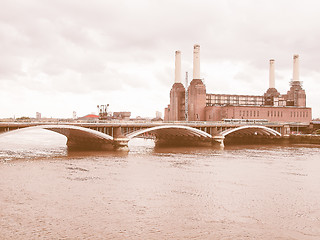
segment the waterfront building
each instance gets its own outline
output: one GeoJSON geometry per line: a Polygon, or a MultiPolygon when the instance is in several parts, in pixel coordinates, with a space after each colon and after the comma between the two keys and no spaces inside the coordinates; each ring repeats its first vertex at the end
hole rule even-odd
{"type": "Polygon", "coordinates": [[[181,82],[181,52],[176,50],[175,57],[175,81],[170,92],[170,104],[165,108],[164,121],[215,121],[230,120],[230,119],[242,121],[247,120],[263,120],[273,122],[298,122],[309,123],[312,119],[312,112],[310,107],[306,107],[306,94],[299,77],[299,55],[293,55],[293,77],[290,83],[290,88],[286,94],[280,94],[275,87],[275,60],[271,59],[269,63],[269,87],[263,95],[243,95],[223,94],[207,93],[205,85],[200,77],[200,45],[194,45],[193,58],[193,79],[187,89],[187,94],[184,86],[181,82]],[[188,111],[186,115],[186,103],[188,111]]]}

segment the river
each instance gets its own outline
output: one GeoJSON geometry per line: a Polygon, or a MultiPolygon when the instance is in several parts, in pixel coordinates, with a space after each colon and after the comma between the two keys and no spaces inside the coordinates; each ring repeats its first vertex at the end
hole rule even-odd
{"type": "Polygon", "coordinates": [[[211,148],[155,148],[152,140],[136,139],[129,143],[130,152],[67,152],[65,137],[48,131],[41,129],[0,135],[0,239],[282,239],[320,239],[320,146],[312,145],[269,145],[227,146],[223,149],[211,148]]]}

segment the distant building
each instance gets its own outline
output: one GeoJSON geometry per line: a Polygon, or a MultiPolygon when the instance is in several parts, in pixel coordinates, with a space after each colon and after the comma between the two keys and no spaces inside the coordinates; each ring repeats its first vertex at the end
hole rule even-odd
{"type": "Polygon", "coordinates": [[[170,92],[170,103],[165,110],[164,120],[167,121],[201,121],[219,121],[227,119],[261,119],[276,122],[304,122],[309,123],[312,118],[311,108],[306,107],[306,94],[299,79],[299,56],[294,54],[293,61],[293,78],[291,82],[289,91],[285,94],[281,94],[276,90],[275,85],[274,60],[270,59],[269,80],[269,89],[262,95],[257,96],[249,95],[215,94],[210,94],[206,92],[206,86],[200,78],[200,46],[195,44],[194,49],[193,79],[187,89],[188,103],[188,116],[186,116],[185,103],[186,90],[181,81],[181,62],[181,55],[180,51],[176,51],[175,70],[175,81],[170,92]]]}
{"type": "Polygon", "coordinates": [[[99,116],[94,114],[89,114],[87,115],[86,115],[82,117],[78,118],[78,120],[98,120],[99,118],[99,116]]]}
{"type": "Polygon", "coordinates": [[[162,113],[160,111],[156,111],[156,117],[150,120],[153,121],[163,121],[162,117],[162,113]]]}
{"type": "Polygon", "coordinates": [[[132,112],[114,112],[113,115],[113,119],[128,120],[130,119],[131,113],[132,112]]]}
{"type": "Polygon", "coordinates": [[[77,114],[76,111],[73,111],[73,119],[76,119],[77,118],[77,114]]]}
{"type": "Polygon", "coordinates": [[[156,111],[156,118],[160,119],[161,117],[162,119],[162,112],[158,111],[156,111]]]}
{"type": "Polygon", "coordinates": [[[36,119],[39,120],[41,119],[41,113],[40,112],[36,112],[36,119]]]}

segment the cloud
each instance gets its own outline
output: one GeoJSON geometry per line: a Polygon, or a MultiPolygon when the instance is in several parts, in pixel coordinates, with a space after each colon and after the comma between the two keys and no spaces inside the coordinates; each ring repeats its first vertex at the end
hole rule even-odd
{"type": "MultiPolygon", "coordinates": [[[[201,72],[206,81],[208,92],[238,92],[259,95],[268,85],[268,62],[270,58],[276,59],[277,82],[281,90],[285,91],[291,76],[292,68],[292,54],[299,53],[301,57],[301,78],[306,77],[308,81],[317,84],[311,79],[319,75],[318,63],[320,62],[318,39],[320,38],[318,15],[320,8],[318,1],[307,0],[303,2],[285,0],[275,1],[231,0],[173,1],[139,0],[135,1],[123,0],[116,1],[94,0],[89,2],[73,0],[65,1],[32,0],[16,1],[3,0],[0,9],[0,95],[8,97],[8,101],[1,103],[0,117],[10,116],[21,111],[19,98],[13,96],[18,93],[28,98],[23,109],[33,114],[37,105],[37,111],[48,111],[46,106],[51,105],[52,116],[70,116],[74,108],[90,113],[93,106],[104,100],[102,96],[109,96],[107,100],[115,106],[122,109],[129,105],[127,98],[133,103],[132,112],[148,115],[160,110],[168,104],[168,96],[174,77],[174,50],[182,50],[182,72],[188,71],[191,80],[192,74],[192,48],[194,43],[201,44],[201,72]],[[70,104],[63,104],[64,102],[75,103],[76,100],[83,108],[70,104]],[[58,98],[64,101],[51,101],[58,98]]],[[[313,96],[309,102],[311,106],[317,105],[313,96]]]]}

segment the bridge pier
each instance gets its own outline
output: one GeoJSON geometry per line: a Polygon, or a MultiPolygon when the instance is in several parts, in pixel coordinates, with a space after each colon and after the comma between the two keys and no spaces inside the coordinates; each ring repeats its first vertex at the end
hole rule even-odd
{"type": "Polygon", "coordinates": [[[121,127],[115,127],[113,130],[113,144],[114,150],[127,151],[129,151],[128,145],[129,139],[122,134],[121,127]]]}
{"type": "Polygon", "coordinates": [[[225,137],[220,135],[215,135],[217,136],[213,136],[213,138],[214,142],[220,143],[219,144],[222,149],[223,147],[224,149],[224,141],[225,137]]]}
{"type": "Polygon", "coordinates": [[[283,135],[281,136],[289,137],[291,131],[290,130],[290,126],[288,125],[283,125],[282,129],[281,127],[281,132],[279,132],[283,135]]]}

